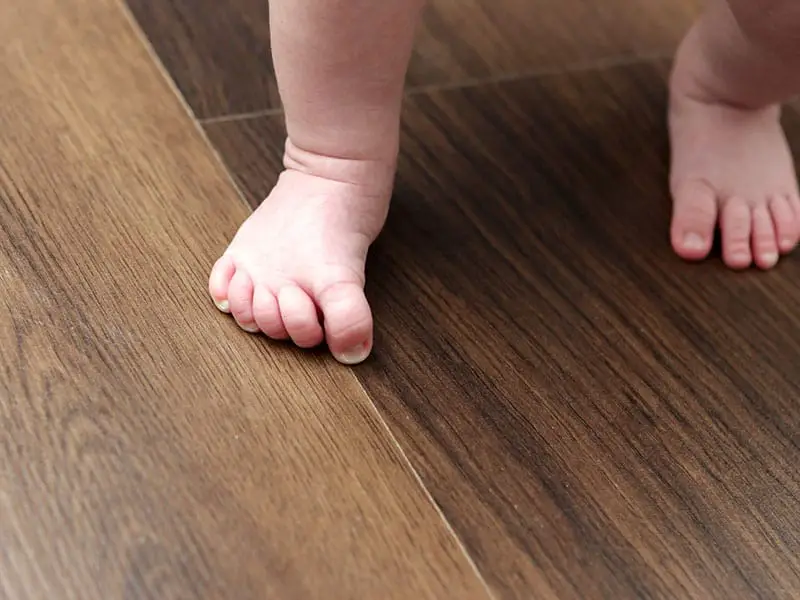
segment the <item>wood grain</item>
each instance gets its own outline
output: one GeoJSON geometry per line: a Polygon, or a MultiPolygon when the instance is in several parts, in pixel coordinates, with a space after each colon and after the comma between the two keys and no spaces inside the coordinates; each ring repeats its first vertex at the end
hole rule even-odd
{"type": "Polygon", "coordinates": [[[535,71],[558,71],[581,65],[671,53],[703,5],[702,0],[607,0],[601,3],[585,0],[432,0],[422,22],[408,77],[408,86],[452,85],[477,80],[507,77],[535,71]]]}
{"type": "MultiPolygon", "coordinates": [[[[670,52],[702,5],[700,0],[607,0],[601,4],[590,0],[535,1],[529,0],[432,0],[423,18],[408,75],[409,87],[445,85],[538,70],[558,70],[579,64],[670,52]]],[[[175,82],[198,117],[209,118],[281,107],[270,56],[267,0],[126,0],[175,82]]]]}
{"type": "Polygon", "coordinates": [[[0,3],[0,225],[0,559],[0,597],[11,600],[212,599],[348,599],[489,598],[486,589],[352,374],[324,358],[279,350],[241,332],[206,299],[207,269],[248,211],[204,140],[157,69],[117,2],[110,0],[29,0],[22,9],[14,3],[0,3]]]}
{"type": "Polygon", "coordinates": [[[268,1],[262,0],[125,0],[158,56],[197,117],[206,118],[280,107],[280,101],[271,58],[268,1]]]}
{"type": "MultiPolygon", "coordinates": [[[[731,273],[715,258],[701,265],[687,265],[673,256],[668,243],[667,145],[664,120],[666,63],[647,64],[414,96],[406,106],[400,174],[388,226],[371,253],[367,290],[377,318],[376,356],[356,371],[498,597],[570,599],[787,599],[800,597],[800,322],[800,260],[791,256],[772,273],[731,273]]],[[[254,204],[264,196],[275,177],[283,131],[278,118],[209,125],[207,130],[254,204]]],[[[800,117],[787,111],[790,140],[800,142],[800,117]]]]}

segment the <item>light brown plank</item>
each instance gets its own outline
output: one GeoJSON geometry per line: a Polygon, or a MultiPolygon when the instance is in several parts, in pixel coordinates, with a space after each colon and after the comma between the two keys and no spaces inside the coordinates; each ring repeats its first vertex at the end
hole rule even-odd
{"type": "Polygon", "coordinates": [[[486,589],[409,468],[352,374],[323,358],[280,351],[237,331],[230,319],[216,313],[205,296],[205,278],[212,261],[248,211],[114,0],[30,0],[0,3],[0,290],[0,597],[16,600],[112,600],[118,598],[352,599],[488,598],[486,589]]]}
{"type": "MultiPolygon", "coordinates": [[[[375,357],[356,371],[499,597],[511,599],[614,600],[792,600],[800,597],[800,470],[800,255],[789,257],[773,272],[732,273],[716,257],[701,265],[683,264],[669,248],[668,223],[665,62],[413,96],[406,105],[398,185],[387,227],[370,254],[367,289],[376,320],[375,357]]],[[[281,119],[271,118],[208,125],[207,129],[254,204],[265,196],[280,166],[281,119]]],[[[790,109],[785,115],[791,142],[800,143],[800,117],[790,109]]]]}
{"type": "MultiPolygon", "coordinates": [[[[537,70],[557,70],[589,62],[593,63],[671,52],[701,7],[702,0],[472,0],[431,0],[423,16],[407,80],[410,87],[439,85],[506,76],[537,70]]],[[[198,117],[208,118],[281,107],[269,47],[268,0],[126,0],[162,60],[198,117]]]]}

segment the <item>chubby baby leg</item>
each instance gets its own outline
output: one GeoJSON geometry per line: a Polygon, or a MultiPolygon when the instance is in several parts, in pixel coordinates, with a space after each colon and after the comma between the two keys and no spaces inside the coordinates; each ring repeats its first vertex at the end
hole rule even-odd
{"type": "Polygon", "coordinates": [[[796,33],[800,24],[800,4],[795,0],[710,0],[707,10],[686,36],[677,54],[671,81],[669,124],[672,149],[671,186],[673,197],[672,245],[679,255],[692,261],[707,257],[717,224],[721,231],[724,263],[737,270],[754,264],[763,269],[774,267],[780,256],[793,250],[800,236],[800,200],[793,160],[780,123],[780,104],[800,91],[800,47],[796,33]]]}
{"type": "Polygon", "coordinates": [[[384,226],[393,185],[399,141],[399,124],[404,80],[422,0],[269,0],[273,56],[288,129],[284,158],[285,168],[272,192],[240,229],[211,272],[208,290],[220,310],[231,313],[242,330],[262,333],[274,339],[290,339],[300,347],[314,347],[325,340],[334,356],[346,365],[362,362],[372,349],[373,318],[364,293],[364,270],[368,248],[384,226]]]}

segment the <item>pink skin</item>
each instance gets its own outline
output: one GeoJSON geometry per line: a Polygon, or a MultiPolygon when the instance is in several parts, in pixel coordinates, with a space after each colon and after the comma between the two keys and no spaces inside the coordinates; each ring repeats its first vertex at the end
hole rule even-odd
{"type": "Polygon", "coordinates": [[[230,312],[243,330],[253,333],[260,332],[276,340],[290,339],[299,347],[311,349],[326,340],[332,354],[345,364],[355,364],[365,360],[372,347],[372,315],[364,293],[364,268],[369,246],[378,234],[385,220],[391,188],[391,166],[369,166],[370,170],[386,173],[385,181],[370,187],[356,180],[337,181],[312,174],[331,168],[344,175],[348,165],[341,165],[341,159],[330,159],[304,153],[288,143],[285,162],[292,166],[283,172],[269,197],[240,228],[227,250],[212,269],[208,290],[221,311],[230,312]],[[298,192],[302,192],[303,202],[296,202],[298,192]],[[299,164],[298,157],[305,159],[305,164],[299,164]]]}
{"type": "Polygon", "coordinates": [[[422,0],[270,0],[270,15],[274,63],[285,111],[288,134],[284,162],[285,169],[267,199],[241,227],[226,251],[212,268],[208,291],[220,310],[230,312],[243,330],[277,339],[289,339],[305,349],[326,341],[333,356],[346,365],[365,361],[373,346],[373,318],[364,293],[364,269],[368,250],[386,222],[397,158],[403,85],[422,0]]]}
{"type": "MultiPolygon", "coordinates": [[[[760,0],[711,0],[710,6],[686,37],[677,54],[671,81],[670,132],[672,147],[671,187],[673,196],[672,244],[677,254],[688,260],[703,260],[711,249],[715,227],[719,226],[722,238],[723,260],[731,269],[744,269],[754,264],[763,269],[775,267],[781,254],[792,252],[800,237],[800,200],[793,160],[780,123],[780,103],[800,89],[796,68],[800,66],[796,52],[786,40],[794,38],[797,19],[769,24],[758,21],[755,12],[760,0]],[[751,27],[744,31],[739,24],[745,20],[751,27]]],[[[788,6],[794,0],[761,0],[762,4],[769,2],[773,11],[777,5],[788,6]]],[[[761,12],[770,15],[769,7],[763,6],[761,12]]]]}

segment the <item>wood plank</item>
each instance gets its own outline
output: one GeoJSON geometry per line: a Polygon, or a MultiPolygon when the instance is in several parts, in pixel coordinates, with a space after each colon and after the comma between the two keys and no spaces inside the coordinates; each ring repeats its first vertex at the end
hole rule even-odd
{"type": "Polygon", "coordinates": [[[149,39],[152,46],[196,116],[202,118],[281,107],[270,51],[268,0],[125,0],[138,23],[149,39]]]}
{"type": "Polygon", "coordinates": [[[463,550],[422,488],[352,373],[324,358],[281,351],[241,332],[207,300],[206,275],[212,262],[248,211],[199,131],[180,104],[116,0],[28,0],[23,10],[14,3],[0,3],[0,225],[0,506],[0,597],[11,599],[107,600],[119,598],[353,599],[488,598],[488,594],[463,550]]]}
{"type": "Polygon", "coordinates": [[[588,63],[598,63],[671,53],[703,5],[702,0],[606,0],[601,3],[590,0],[535,1],[529,0],[433,0],[423,19],[408,77],[408,86],[427,86],[450,85],[468,81],[507,77],[537,71],[557,71],[588,63]]]}
{"type": "MultiPolygon", "coordinates": [[[[800,259],[791,256],[773,272],[731,273],[717,260],[690,266],[673,257],[668,242],[667,146],[664,121],[666,64],[658,63],[415,96],[406,106],[400,175],[389,222],[368,263],[368,292],[377,320],[375,357],[356,371],[485,576],[501,598],[601,599],[667,598],[742,599],[800,597],[800,321],[800,259]]],[[[207,130],[254,203],[264,196],[275,176],[283,132],[278,118],[209,125],[207,130]]],[[[789,111],[787,121],[792,142],[800,142],[800,117],[789,111]]]]}
{"type": "MultiPolygon", "coordinates": [[[[477,79],[498,77],[537,70],[557,70],[580,63],[602,61],[670,52],[701,7],[701,0],[607,0],[601,4],[588,0],[565,0],[538,5],[530,0],[431,0],[421,25],[408,76],[408,86],[444,85],[477,79]]],[[[267,0],[126,0],[165,65],[197,116],[207,118],[281,107],[270,56],[267,0]]]]}

